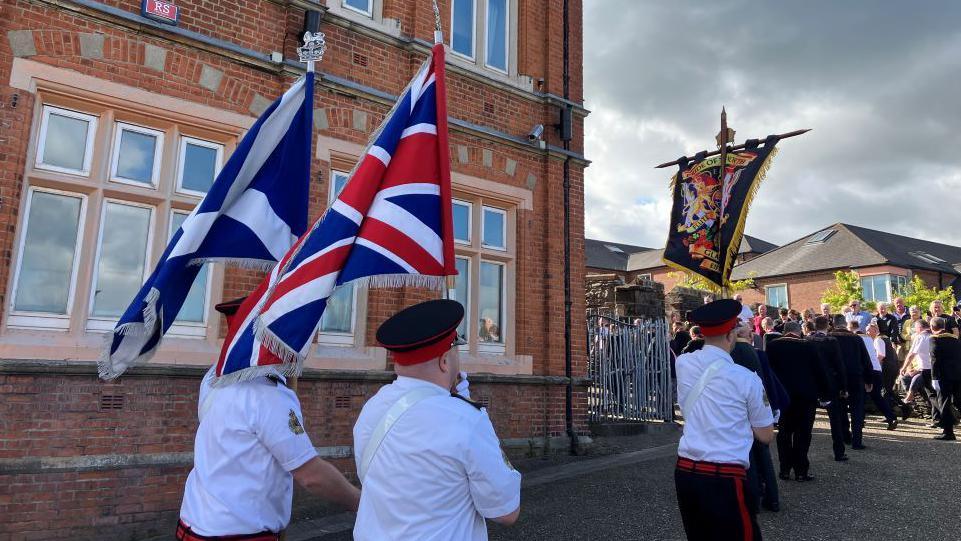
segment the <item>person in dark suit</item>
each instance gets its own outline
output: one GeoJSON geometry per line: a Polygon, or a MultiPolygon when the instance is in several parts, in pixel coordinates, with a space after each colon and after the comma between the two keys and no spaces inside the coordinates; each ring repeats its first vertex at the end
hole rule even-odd
{"type": "Polygon", "coordinates": [[[837,340],[827,334],[830,327],[830,320],[824,316],[817,316],[814,321],[815,331],[806,338],[819,350],[819,360],[822,372],[828,385],[829,395],[829,400],[825,405],[829,417],[834,457],[835,461],[844,461],[848,460],[845,443],[844,399],[847,395],[847,373],[841,355],[841,350],[837,340]]]}
{"type": "Polygon", "coordinates": [[[943,317],[933,317],[930,324],[933,335],[930,341],[930,346],[932,369],[932,384],[937,392],[937,401],[940,414],[940,424],[943,432],[934,439],[955,441],[954,426],[956,419],[953,408],[961,405],[961,341],[946,331],[946,325],[943,317]]]}
{"type": "Polygon", "coordinates": [[[699,326],[692,326],[690,329],[690,339],[681,351],[682,354],[697,351],[703,348],[705,342],[699,326]]]}
{"type": "Polygon", "coordinates": [[[829,386],[820,365],[819,352],[814,344],[802,338],[800,324],[788,320],[784,325],[784,336],[768,344],[767,354],[772,368],[788,392],[790,403],[780,418],[777,439],[781,479],[789,479],[792,468],[797,481],[809,481],[814,479],[809,470],[808,452],[819,398],[823,401],[828,401],[829,386]]]}
{"type": "Polygon", "coordinates": [[[841,357],[845,367],[847,384],[847,397],[843,399],[846,407],[842,408],[845,433],[845,442],[850,441],[852,449],[859,450],[865,449],[863,442],[863,430],[865,415],[865,393],[872,389],[873,367],[863,340],[858,336],[846,329],[847,323],[844,315],[835,315],[834,331],[828,334],[836,339],[841,350],[841,357]]]}

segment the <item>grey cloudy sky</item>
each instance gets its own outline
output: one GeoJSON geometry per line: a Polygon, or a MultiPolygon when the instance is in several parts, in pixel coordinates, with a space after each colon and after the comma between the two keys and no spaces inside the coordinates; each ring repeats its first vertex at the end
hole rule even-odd
{"type": "Polygon", "coordinates": [[[674,169],[655,170],[652,166],[714,146],[721,107],[726,105],[730,126],[737,130],[737,141],[811,127],[809,134],[780,142],[780,151],[751,209],[745,232],[781,245],[837,221],[953,244],[961,244],[953,216],[961,197],[961,1],[836,1],[773,2],[727,1],[584,0],[584,48],[585,100],[591,112],[586,125],[586,154],[593,162],[586,175],[586,233],[588,237],[661,248],[666,238],[671,201],[667,186],[674,169]]]}

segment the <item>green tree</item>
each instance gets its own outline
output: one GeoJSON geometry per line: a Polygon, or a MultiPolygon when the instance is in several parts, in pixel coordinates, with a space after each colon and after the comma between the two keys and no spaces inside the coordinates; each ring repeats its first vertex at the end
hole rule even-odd
{"type": "Polygon", "coordinates": [[[821,298],[821,302],[829,304],[833,313],[839,313],[853,300],[859,300],[866,309],[869,307],[864,306],[863,290],[859,275],[854,271],[837,271],[835,274],[835,282],[829,289],[825,291],[821,298]]]}
{"type": "Polygon", "coordinates": [[[931,302],[937,299],[941,300],[946,312],[950,313],[952,308],[955,304],[955,298],[952,287],[940,290],[933,287],[927,287],[917,274],[894,294],[902,298],[906,306],[917,306],[923,314],[928,310],[931,302]]]}

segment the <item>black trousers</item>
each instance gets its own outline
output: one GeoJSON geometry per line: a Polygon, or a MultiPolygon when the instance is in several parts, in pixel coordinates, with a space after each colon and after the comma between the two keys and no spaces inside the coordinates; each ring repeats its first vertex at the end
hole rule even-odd
{"type": "Polygon", "coordinates": [[[865,418],[865,392],[863,380],[863,376],[859,374],[848,374],[848,397],[842,400],[845,406],[843,412],[845,434],[850,434],[854,446],[862,445],[863,441],[863,429],[865,418]]]}
{"type": "Polygon", "coordinates": [[[946,434],[954,434],[954,426],[957,421],[954,411],[954,407],[961,407],[961,381],[952,381],[939,381],[940,391],[938,394],[938,402],[941,415],[940,425],[946,434]]]}
{"type": "Polygon", "coordinates": [[[816,412],[816,401],[802,400],[791,396],[791,403],[782,414],[778,426],[777,443],[781,473],[789,473],[793,469],[796,475],[801,476],[808,474],[810,464],[808,454],[816,412]]]}
{"type": "Polygon", "coordinates": [[[903,401],[898,393],[894,390],[899,374],[899,368],[897,360],[890,362],[886,359],[882,366],[882,395],[887,402],[891,407],[904,405],[903,401]]]}
{"type": "Polygon", "coordinates": [[[870,397],[878,409],[885,418],[886,421],[890,422],[896,419],[896,417],[889,402],[882,397],[882,382],[883,376],[882,371],[873,371],[873,387],[869,394],[870,397]]]}
{"type": "MultiPolygon", "coordinates": [[[[757,500],[747,482],[743,467],[740,474],[733,473],[738,466],[733,466],[729,473],[710,473],[683,469],[681,464],[685,459],[679,459],[678,467],[675,471],[675,481],[678,503],[687,537],[690,541],[725,541],[762,540],[760,529],[756,519],[757,511],[757,500]]],[[[709,463],[696,463],[702,465],[709,463]]]]}
{"type": "Polygon", "coordinates": [[[750,453],[750,466],[748,470],[748,481],[751,485],[755,496],[763,504],[769,506],[779,504],[779,495],[778,480],[776,476],[769,446],[755,440],[750,453]]]}
{"type": "Polygon", "coordinates": [[[833,452],[836,459],[845,455],[846,450],[844,438],[846,432],[845,423],[844,405],[839,399],[834,399],[826,408],[829,419],[833,452]]]}
{"type": "Polygon", "coordinates": [[[935,424],[939,424],[941,420],[941,411],[938,398],[938,394],[935,390],[932,383],[932,369],[922,369],[923,392],[930,404],[933,421],[935,424]]]}

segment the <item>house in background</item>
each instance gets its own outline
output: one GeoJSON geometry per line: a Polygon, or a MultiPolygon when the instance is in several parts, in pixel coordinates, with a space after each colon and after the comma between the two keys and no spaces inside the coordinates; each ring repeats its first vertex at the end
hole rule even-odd
{"type": "MultiPolygon", "coordinates": [[[[588,275],[595,274],[616,274],[627,283],[633,282],[638,277],[652,280],[664,284],[664,291],[669,291],[684,279],[676,270],[666,265],[663,260],[664,249],[655,249],[590,239],[585,239],[585,247],[586,267],[588,275]]],[[[743,235],[736,263],[749,261],[777,247],[773,244],[749,235],[743,235]]]]}
{"type": "Polygon", "coordinates": [[[860,275],[865,300],[891,302],[897,289],[917,275],[930,287],[942,288],[961,285],[961,248],[841,223],[836,223],[736,266],[732,273],[732,280],[754,278],[756,289],[743,291],[744,301],[750,303],[765,302],[769,305],[804,309],[817,307],[824,292],[834,284],[834,272],[841,270],[854,270],[860,275]]]}

